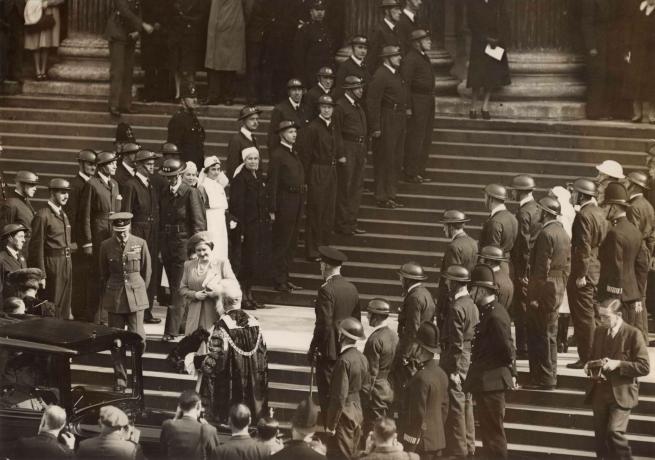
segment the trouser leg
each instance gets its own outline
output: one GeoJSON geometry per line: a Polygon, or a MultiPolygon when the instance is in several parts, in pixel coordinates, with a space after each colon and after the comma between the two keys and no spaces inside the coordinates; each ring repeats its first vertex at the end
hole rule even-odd
{"type": "Polygon", "coordinates": [[[110,63],[110,87],[109,104],[110,108],[118,109],[121,99],[122,85],[124,81],[125,63],[126,43],[121,41],[109,41],[110,63]]]}
{"type": "Polygon", "coordinates": [[[427,95],[412,94],[412,115],[407,121],[407,135],[405,141],[404,173],[408,176],[415,176],[423,173],[425,166],[425,159],[428,153],[425,149],[426,143],[426,137],[431,138],[431,132],[428,132],[432,125],[432,121],[430,117],[434,118],[434,97],[427,95]]]}
{"type": "Polygon", "coordinates": [[[337,193],[336,216],[335,229],[340,232],[349,232],[353,230],[350,225],[352,219],[350,201],[353,192],[350,189],[355,166],[353,152],[347,147],[348,142],[344,141],[344,152],[346,160],[346,164],[339,164],[337,167],[337,178],[338,186],[337,193]]]}
{"type": "Polygon", "coordinates": [[[170,305],[168,307],[165,325],[165,334],[175,336],[181,334],[185,326],[184,322],[185,312],[184,304],[179,297],[178,291],[183,272],[183,264],[173,258],[169,255],[164,256],[164,267],[168,278],[171,297],[170,305]]]}
{"type": "Polygon", "coordinates": [[[348,187],[349,197],[348,199],[349,207],[348,213],[350,230],[357,228],[357,221],[359,213],[364,184],[364,177],[367,153],[367,149],[365,144],[359,144],[352,157],[353,162],[352,173],[348,187]]]}
{"type": "MultiPolygon", "coordinates": [[[[128,377],[125,365],[126,356],[125,351],[125,347],[121,345],[120,349],[112,348],[111,353],[114,371],[114,380],[115,384],[124,388],[128,387],[128,377]]],[[[109,312],[108,315],[108,326],[123,330],[127,324],[127,315],[114,313],[109,312]]]]}
{"type": "Polygon", "coordinates": [[[466,404],[466,398],[465,394],[462,390],[461,385],[457,385],[449,380],[448,394],[450,403],[447,420],[445,425],[446,443],[447,451],[449,455],[458,456],[465,456],[468,454],[467,447],[466,404]]]}
{"type": "Polygon", "coordinates": [[[483,447],[483,457],[488,459],[501,460],[507,459],[507,443],[503,423],[505,411],[505,394],[503,391],[480,393],[474,395],[478,409],[479,426],[483,447]]]}
{"type": "Polygon", "coordinates": [[[71,257],[59,256],[57,257],[45,257],[46,285],[46,298],[55,304],[57,318],[62,319],[72,319],[71,308],[72,270],[71,257]]]}
{"type": "Polygon", "coordinates": [[[72,312],[75,320],[83,321],[87,321],[87,297],[88,277],[91,267],[91,257],[83,253],[79,248],[72,256],[72,291],[71,296],[72,312]]]}
{"type": "Polygon", "coordinates": [[[318,357],[316,364],[316,382],[318,391],[319,403],[323,420],[324,424],[327,413],[332,372],[336,361],[322,357],[318,357]]]}
{"type": "Polygon", "coordinates": [[[343,412],[338,421],[334,436],[328,439],[327,452],[327,459],[332,460],[349,460],[355,457],[361,436],[361,423],[352,419],[343,412]]]}
{"type": "Polygon", "coordinates": [[[586,362],[590,359],[590,355],[592,347],[592,342],[596,325],[597,308],[596,303],[596,287],[589,283],[585,286],[579,289],[575,284],[575,279],[570,279],[567,290],[569,297],[569,303],[574,330],[574,333],[580,360],[586,362]]]}

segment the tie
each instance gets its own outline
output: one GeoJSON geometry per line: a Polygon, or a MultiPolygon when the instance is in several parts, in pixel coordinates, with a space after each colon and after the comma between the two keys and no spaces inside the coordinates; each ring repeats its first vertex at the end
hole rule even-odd
{"type": "Polygon", "coordinates": [[[254,144],[255,147],[257,147],[257,141],[255,135],[251,135],[251,139],[253,144],[254,144]]]}
{"type": "Polygon", "coordinates": [[[170,192],[173,197],[175,194],[175,189],[174,187],[170,187],[170,192]]]}
{"type": "Polygon", "coordinates": [[[121,251],[123,252],[125,248],[125,242],[123,240],[119,240],[120,245],[121,247],[121,251]]]}

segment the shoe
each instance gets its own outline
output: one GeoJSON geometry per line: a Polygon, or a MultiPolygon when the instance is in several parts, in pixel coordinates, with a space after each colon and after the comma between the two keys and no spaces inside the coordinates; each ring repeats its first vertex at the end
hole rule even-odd
{"type": "Polygon", "coordinates": [[[486,120],[490,120],[491,119],[489,111],[481,110],[482,119],[486,120]]]}
{"type": "Polygon", "coordinates": [[[287,292],[285,293],[291,292],[291,290],[290,286],[286,283],[279,283],[274,285],[274,289],[279,292],[287,292]]]}
{"type": "Polygon", "coordinates": [[[653,118],[649,117],[648,119],[648,123],[652,125],[655,125],[655,118],[653,118]]]}
{"type": "Polygon", "coordinates": [[[144,323],[149,324],[159,324],[161,323],[161,319],[153,316],[148,316],[150,317],[144,318],[144,323]]]}
{"type": "Polygon", "coordinates": [[[585,365],[585,363],[580,360],[576,361],[577,362],[567,364],[566,367],[570,369],[583,369],[585,365]]]}
{"type": "Polygon", "coordinates": [[[640,113],[639,115],[635,115],[631,118],[631,122],[636,123],[640,123],[642,120],[642,116],[640,113]]]}
{"type": "Polygon", "coordinates": [[[120,111],[116,108],[114,107],[110,107],[109,110],[110,115],[113,117],[120,117],[121,115],[120,111]]]}
{"type": "Polygon", "coordinates": [[[287,285],[289,286],[291,290],[300,290],[304,289],[302,287],[291,282],[292,281],[287,281],[287,285]]]}
{"type": "Polygon", "coordinates": [[[420,180],[420,183],[428,183],[432,181],[432,179],[425,177],[424,177],[420,175],[415,176],[420,180]]]}
{"type": "Polygon", "coordinates": [[[530,390],[551,391],[555,389],[555,385],[549,385],[531,384],[527,384],[522,387],[522,388],[528,390],[530,390]]]}
{"type": "Polygon", "coordinates": [[[114,393],[119,393],[121,394],[125,392],[126,388],[126,387],[120,384],[116,383],[115,385],[114,383],[113,389],[114,393]]]}
{"type": "Polygon", "coordinates": [[[385,201],[376,201],[376,206],[380,208],[393,209],[394,207],[391,201],[389,200],[385,201]]]}
{"type": "Polygon", "coordinates": [[[366,230],[361,229],[359,228],[355,228],[353,231],[354,234],[357,235],[362,235],[367,233],[366,230]]]}
{"type": "Polygon", "coordinates": [[[174,336],[170,334],[164,334],[162,337],[162,341],[165,342],[173,342],[176,340],[175,336],[174,336]]]}
{"type": "Polygon", "coordinates": [[[421,180],[419,178],[419,176],[410,176],[406,175],[404,178],[404,182],[409,183],[420,184],[421,182],[421,180]]]}
{"type": "Polygon", "coordinates": [[[392,204],[393,208],[403,208],[406,206],[402,203],[394,200],[390,200],[388,201],[392,204]]]}
{"type": "Polygon", "coordinates": [[[469,113],[469,118],[474,120],[478,118],[477,111],[475,110],[470,110],[469,113]]]}

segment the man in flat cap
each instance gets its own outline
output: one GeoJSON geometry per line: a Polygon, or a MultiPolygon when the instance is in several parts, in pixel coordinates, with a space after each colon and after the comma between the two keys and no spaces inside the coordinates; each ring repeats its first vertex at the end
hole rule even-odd
{"type": "Polygon", "coordinates": [[[228,179],[232,180],[236,169],[242,162],[242,153],[244,149],[251,147],[259,149],[258,141],[255,136],[255,132],[258,128],[262,111],[258,107],[246,105],[241,109],[237,120],[241,125],[238,132],[233,134],[228,143],[227,149],[226,172],[228,179]]]}
{"type": "Polygon", "coordinates": [[[70,188],[70,181],[60,178],[50,180],[49,187],[50,197],[46,206],[38,210],[32,223],[32,235],[28,260],[29,266],[41,269],[45,276],[45,297],[56,305],[56,317],[60,319],[73,319],[71,307],[72,279],[72,270],[71,249],[72,241],[70,221],[64,211],[64,207],[68,200],[70,188]]]}
{"type": "Polygon", "coordinates": [[[0,251],[0,305],[3,299],[15,295],[12,289],[7,282],[8,275],[17,270],[27,268],[27,262],[22,252],[26,239],[27,228],[20,224],[6,224],[0,233],[0,241],[3,247],[0,251]]]}
{"type": "Polygon", "coordinates": [[[318,99],[319,101],[320,96],[327,95],[332,97],[336,102],[334,82],[335,84],[335,74],[332,67],[324,66],[319,69],[316,79],[316,84],[308,90],[304,97],[310,109],[310,116],[313,121],[320,114],[318,99]]]}
{"type": "Polygon", "coordinates": [[[347,76],[354,76],[360,78],[364,84],[368,84],[371,79],[371,72],[367,60],[369,48],[369,42],[367,37],[363,35],[355,35],[350,40],[349,44],[351,48],[351,53],[349,57],[340,63],[337,69],[335,83],[335,92],[337,100],[343,95],[345,90],[344,85],[347,76]]]}
{"type": "MultiPolygon", "coordinates": [[[[26,228],[31,228],[31,223],[35,213],[31,200],[35,195],[39,178],[33,172],[21,170],[16,173],[15,178],[15,188],[7,194],[7,198],[0,206],[0,226],[14,223],[23,225],[26,228]]],[[[27,256],[29,239],[29,235],[26,234],[26,243],[24,251],[27,256]]]]}
{"type": "Polygon", "coordinates": [[[105,406],[100,409],[98,422],[100,426],[101,431],[99,435],[95,437],[81,441],[76,453],[76,458],[97,458],[101,456],[108,456],[109,458],[143,460],[144,456],[141,447],[136,440],[135,428],[131,425],[127,415],[117,407],[113,406],[105,406]]]}
{"type": "Polygon", "coordinates": [[[292,78],[287,83],[287,90],[288,98],[276,105],[271,112],[267,143],[269,152],[272,152],[280,143],[280,138],[278,129],[282,121],[293,121],[298,130],[304,128],[311,120],[311,115],[309,106],[303,96],[303,91],[304,85],[298,78],[292,78]]]}
{"type": "Polygon", "coordinates": [[[181,107],[172,117],[169,121],[168,128],[167,142],[173,143],[178,147],[180,154],[180,158],[185,162],[190,161],[194,162],[199,170],[203,169],[204,153],[205,129],[201,124],[195,111],[198,106],[197,91],[194,83],[190,81],[183,81],[180,90],[180,95],[181,107]]]}
{"type": "Polygon", "coordinates": [[[293,52],[294,74],[300,77],[305,85],[311,84],[321,67],[330,67],[334,65],[334,58],[338,46],[331,30],[324,22],[326,5],[324,0],[310,0],[310,22],[301,24],[296,33],[293,44],[293,52]]]}
{"type": "Polygon", "coordinates": [[[318,460],[325,459],[325,456],[314,450],[311,445],[317,428],[318,414],[318,409],[310,396],[308,398],[300,402],[297,407],[291,422],[291,439],[285,442],[285,447],[277,453],[271,456],[271,460],[318,460]]]}

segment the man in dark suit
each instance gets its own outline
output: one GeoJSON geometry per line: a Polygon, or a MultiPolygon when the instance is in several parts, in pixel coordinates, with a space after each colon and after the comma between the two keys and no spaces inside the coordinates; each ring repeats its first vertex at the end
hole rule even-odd
{"type": "Polygon", "coordinates": [[[293,78],[287,82],[287,86],[288,98],[281,102],[273,108],[270,119],[267,143],[269,152],[273,152],[280,143],[280,138],[278,129],[282,121],[293,121],[299,131],[303,128],[311,121],[311,115],[309,106],[303,98],[303,83],[298,79],[293,78]]]}
{"type": "Polygon", "coordinates": [[[471,364],[463,387],[464,391],[472,393],[476,402],[480,436],[483,444],[482,453],[486,459],[507,459],[507,443],[503,423],[505,411],[505,392],[516,387],[515,351],[511,335],[511,325],[508,313],[496,300],[497,287],[491,268],[485,265],[477,265],[471,274],[471,296],[478,308],[481,321],[477,324],[472,346],[471,364]]]}
{"type": "Polygon", "coordinates": [[[596,443],[596,453],[598,458],[608,458],[628,459],[632,458],[629,444],[625,434],[627,430],[631,409],[638,404],[638,385],[637,378],[646,376],[651,371],[647,346],[639,330],[624,322],[621,316],[622,302],[617,298],[609,298],[599,306],[601,325],[595,331],[590,360],[585,366],[585,370],[593,381],[584,402],[591,403],[594,415],[594,428],[596,443]]]}
{"type": "Polygon", "coordinates": [[[263,0],[255,0],[244,4],[244,13],[246,24],[245,36],[246,40],[246,100],[248,105],[263,104],[270,105],[272,98],[272,69],[267,60],[268,56],[268,49],[282,44],[270,43],[271,30],[276,26],[276,14],[274,2],[263,0]]]}
{"type": "Polygon", "coordinates": [[[323,418],[327,413],[327,407],[333,369],[339,353],[338,326],[341,320],[351,317],[359,320],[362,316],[359,304],[359,295],[355,286],[340,274],[342,264],[347,261],[347,256],[337,249],[329,247],[320,247],[319,252],[321,256],[321,273],[325,281],[318,291],[315,307],[316,319],[314,331],[308,354],[309,361],[316,363],[316,375],[319,399],[323,418]]]}
{"type": "Polygon", "coordinates": [[[141,148],[134,138],[131,128],[126,123],[120,123],[117,128],[117,133],[115,145],[117,155],[121,159],[118,164],[116,173],[114,177],[118,184],[121,195],[126,196],[126,187],[129,180],[135,176],[136,172],[135,158],[137,153],[141,148]],[[120,132],[126,129],[129,134],[130,140],[126,139],[120,142],[120,132]]]}
{"type": "Polygon", "coordinates": [[[335,74],[333,68],[325,66],[319,69],[317,76],[317,81],[315,85],[310,88],[304,96],[304,99],[308,105],[310,112],[310,117],[313,121],[320,113],[318,100],[321,96],[326,95],[331,96],[336,102],[335,74]]]}
{"type": "Polygon", "coordinates": [[[168,125],[168,130],[167,141],[176,145],[180,153],[180,158],[185,162],[190,161],[194,162],[199,171],[204,168],[204,152],[205,130],[198,118],[195,110],[198,106],[197,91],[195,84],[189,81],[185,81],[181,84],[180,93],[181,108],[170,118],[168,125]]]}
{"type": "MultiPolygon", "coordinates": [[[[20,224],[29,229],[35,214],[35,211],[30,200],[35,196],[39,179],[37,175],[29,171],[18,171],[15,176],[15,189],[9,192],[5,200],[0,207],[0,226],[4,226],[13,223],[20,224]]],[[[26,243],[24,249],[26,256],[29,244],[29,236],[26,234],[26,243]]]]}
{"type": "Polygon", "coordinates": [[[4,9],[1,15],[7,23],[7,29],[6,33],[7,41],[6,46],[7,52],[6,74],[7,80],[15,81],[21,83],[23,80],[23,74],[22,70],[23,62],[24,36],[24,20],[25,0],[4,0],[0,6],[4,9]]]}
{"type": "Polygon", "coordinates": [[[210,458],[223,459],[258,460],[267,460],[270,456],[268,450],[265,445],[252,438],[249,433],[249,429],[251,422],[251,413],[249,408],[243,404],[236,404],[230,409],[229,418],[229,426],[232,433],[230,438],[216,448],[210,458]]]}
{"type": "Polygon", "coordinates": [[[184,390],[179,397],[175,418],[164,421],[161,428],[160,439],[161,448],[165,453],[165,459],[176,460],[196,458],[201,452],[206,457],[209,453],[214,451],[218,444],[218,434],[216,428],[202,419],[202,406],[200,397],[194,390],[184,390]]]}
{"type": "Polygon", "coordinates": [[[371,41],[371,45],[368,56],[368,63],[372,69],[377,69],[382,63],[382,59],[380,56],[385,46],[396,46],[400,47],[402,45],[398,30],[398,23],[402,14],[401,4],[399,0],[382,0],[380,6],[383,12],[383,18],[374,32],[371,41]]]}
{"type": "Polygon", "coordinates": [[[254,147],[259,149],[259,145],[254,133],[259,126],[259,118],[262,112],[258,107],[246,105],[241,109],[237,121],[242,125],[237,133],[233,134],[228,143],[227,149],[226,172],[228,179],[232,180],[235,171],[239,165],[243,162],[242,155],[243,150],[250,147],[254,147]]]}
{"type": "Polygon", "coordinates": [[[141,40],[141,65],[144,71],[144,102],[161,102],[170,101],[173,95],[173,79],[168,65],[169,51],[168,43],[173,14],[172,2],[156,0],[143,0],[142,5],[142,20],[153,25],[153,33],[142,35],[141,40]]]}
{"type": "Polygon", "coordinates": [[[61,433],[66,424],[66,413],[64,409],[54,404],[48,406],[45,410],[41,419],[38,435],[33,437],[21,437],[16,442],[13,458],[17,460],[49,459],[56,460],[74,458],[75,437],[72,433],[68,432],[61,433]],[[60,433],[63,439],[63,443],[58,440],[60,433]]]}
{"type": "Polygon", "coordinates": [[[497,299],[500,304],[510,313],[510,306],[513,300],[515,293],[514,285],[508,273],[501,269],[501,264],[509,260],[504,255],[502,249],[494,246],[486,246],[481,248],[478,259],[478,263],[489,265],[494,273],[494,279],[499,288],[497,299]]]}
{"type": "Polygon", "coordinates": [[[304,84],[308,86],[314,81],[315,76],[321,67],[332,67],[334,63],[334,58],[339,45],[331,30],[324,22],[326,5],[324,0],[309,0],[310,5],[309,9],[310,15],[308,22],[300,24],[294,38],[293,45],[293,51],[294,74],[302,79],[304,84]]]}
{"type": "Polygon", "coordinates": [[[117,407],[108,405],[100,408],[99,419],[99,423],[101,430],[100,434],[95,437],[81,441],[76,454],[77,459],[107,458],[125,460],[145,460],[140,444],[134,440],[138,438],[136,430],[131,424],[126,414],[117,407]]]}
{"type": "MultiPolygon", "coordinates": [[[[479,239],[479,247],[491,246],[495,246],[502,249],[505,257],[509,257],[515,243],[518,233],[518,222],[514,215],[507,210],[505,203],[508,198],[507,189],[503,186],[499,184],[489,184],[484,188],[485,198],[485,205],[490,214],[489,218],[484,222],[479,239]]],[[[510,273],[508,264],[504,263],[500,266],[508,273],[510,273]]]]}
{"type": "Polygon", "coordinates": [[[351,52],[350,56],[339,64],[336,74],[335,87],[335,94],[337,99],[343,96],[345,88],[342,87],[346,81],[346,77],[351,76],[359,77],[364,85],[368,84],[371,79],[371,72],[368,65],[367,60],[369,42],[367,37],[362,35],[356,35],[351,38],[349,43],[351,47],[351,52]]]}
{"type": "Polygon", "coordinates": [[[405,4],[397,24],[397,34],[401,43],[400,45],[404,54],[408,53],[412,46],[412,33],[418,29],[427,27],[428,25],[419,17],[421,7],[424,1],[420,0],[405,0],[405,4]]]}
{"type": "Polygon", "coordinates": [[[419,327],[416,337],[417,346],[415,353],[415,358],[420,364],[419,369],[408,382],[404,394],[406,398],[402,440],[406,450],[410,452],[418,452],[422,459],[430,460],[437,459],[440,455],[440,451],[446,447],[446,440],[444,432],[444,425],[448,412],[448,378],[435,359],[435,355],[439,353],[439,330],[433,322],[425,322],[419,327]]]}
{"type": "Polygon", "coordinates": [[[285,442],[284,449],[271,456],[271,459],[278,460],[318,460],[325,459],[325,456],[314,450],[310,445],[313,441],[314,434],[317,430],[318,410],[311,397],[300,402],[297,407],[291,422],[291,439],[285,442]]]}
{"type": "Polygon", "coordinates": [[[27,228],[20,224],[7,224],[2,229],[0,236],[0,242],[3,243],[4,248],[0,250],[0,306],[3,299],[15,295],[13,288],[8,285],[8,275],[17,270],[27,268],[27,263],[25,258],[22,253],[26,238],[27,228]]]}

